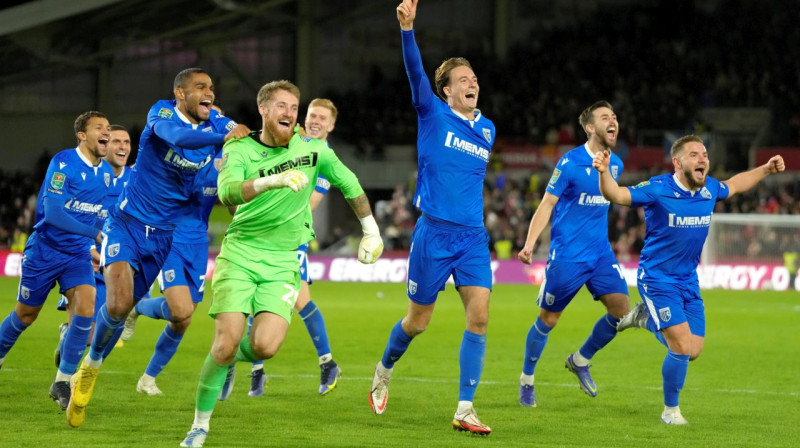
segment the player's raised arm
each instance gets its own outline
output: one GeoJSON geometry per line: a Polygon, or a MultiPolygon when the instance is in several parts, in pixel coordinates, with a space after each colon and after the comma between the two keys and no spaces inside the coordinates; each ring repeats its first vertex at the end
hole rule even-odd
{"type": "Polygon", "coordinates": [[[426,76],[424,70],[419,49],[415,41],[413,26],[413,22],[416,15],[416,11],[417,1],[406,0],[397,7],[397,15],[402,31],[402,46],[404,62],[408,78],[411,86],[412,100],[412,104],[419,109],[424,108],[431,103],[434,93],[426,76]]]}
{"type": "Polygon", "coordinates": [[[776,155],[769,159],[767,163],[748,171],[740,173],[723,182],[729,188],[729,197],[735,194],[747,191],[771,174],[782,172],[785,170],[785,164],[782,156],[776,155]]]}
{"type": "Polygon", "coordinates": [[[518,259],[526,264],[530,264],[535,244],[543,230],[549,222],[554,208],[560,198],[546,191],[541,202],[537,208],[531,220],[525,245],[518,254],[518,259]]]}
{"type": "Polygon", "coordinates": [[[416,12],[418,0],[404,0],[397,8],[397,18],[402,30],[409,31],[413,29],[413,22],[416,16],[416,12]]]}
{"type": "Polygon", "coordinates": [[[631,198],[630,191],[625,187],[620,187],[611,175],[608,169],[610,161],[610,153],[606,151],[595,153],[592,166],[599,172],[599,188],[602,195],[608,200],[616,204],[629,206],[631,203],[631,198]]]}

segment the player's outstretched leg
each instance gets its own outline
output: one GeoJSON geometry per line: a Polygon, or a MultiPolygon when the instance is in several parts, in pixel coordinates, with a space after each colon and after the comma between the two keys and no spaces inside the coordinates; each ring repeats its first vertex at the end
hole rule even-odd
{"type": "Polygon", "coordinates": [[[264,395],[264,390],[267,383],[268,379],[263,366],[263,362],[252,363],[251,374],[251,384],[250,389],[248,392],[248,396],[255,397],[264,395]]]}

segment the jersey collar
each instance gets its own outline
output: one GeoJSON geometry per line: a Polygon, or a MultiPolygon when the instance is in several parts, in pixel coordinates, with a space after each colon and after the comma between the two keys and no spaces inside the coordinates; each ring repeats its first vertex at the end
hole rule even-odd
{"type": "Polygon", "coordinates": [[[198,126],[200,126],[204,125],[205,121],[201,121],[197,124],[191,123],[191,121],[182,113],[178,107],[175,107],[174,109],[179,119],[185,123],[191,125],[193,129],[197,129],[198,126]]]}
{"type": "Polygon", "coordinates": [[[693,196],[699,190],[692,190],[684,186],[680,181],[677,176],[678,175],[674,173],[672,177],[677,186],[681,189],[687,192],[688,192],[693,196]]]}
{"type": "Polygon", "coordinates": [[[79,146],[75,148],[75,149],[79,157],[88,167],[95,168],[99,167],[102,163],[104,158],[100,158],[100,159],[97,165],[93,165],[88,158],[87,159],[81,151],[79,146]]]}
{"type": "Polygon", "coordinates": [[[472,119],[451,108],[451,110],[455,115],[464,120],[470,121],[472,125],[480,119],[482,115],[479,109],[475,109],[474,111],[474,115],[472,119]]]}

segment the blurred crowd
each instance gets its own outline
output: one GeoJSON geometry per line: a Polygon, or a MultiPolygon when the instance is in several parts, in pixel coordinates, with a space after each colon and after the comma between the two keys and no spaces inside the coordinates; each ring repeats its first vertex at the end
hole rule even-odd
{"type": "MultiPolygon", "coordinates": [[[[527,37],[512,45],[505,59],[494,55],[485,47],[453,49],[453,55],[465,55],[472,63],[482,87],[479,106],[496,124],[498,135],[537,145],[557,139],[564,144],[574,143],[574,136],[582,136],[576,119],[581,109],[601,98],[613,103],[622,124],[621,142],[636,143],[638,130],[708,131],[696,112],[703,107],[767,107],[773,115],[767,146],[800,146],[800,92],[797,88],[800,63],[789,43],[800,41],[800,8],[786,8],[779,14],[753,1],[722,0],[710,13],[696,10],[692,1],[642,2],[610,8],[599,8],[589,20],[538,27],[527,37]]],[[[347,122],[361,125],[337,127],[337,136],[379,159],[386,143],[413,144],[416,138],[416,118],[410,103],[410,90],[403,70],[384,74],[382,68],[373,67],[362,90],[355,92],[326,92],[340,107],[340,114],[347,122]]],[[[440,60],[425,57],[424,29],[418,35],[427,72],[430,77],[440,60]]]]}

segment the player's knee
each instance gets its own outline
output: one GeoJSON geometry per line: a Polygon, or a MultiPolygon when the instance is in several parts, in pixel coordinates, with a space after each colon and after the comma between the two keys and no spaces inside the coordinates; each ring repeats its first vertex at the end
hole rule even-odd
{"type": "Polygon", "coordinates": [[[188,328],[191,323],[191,314],[181,316],[177,316],[173,315],[172,317],[171,326],[173,331],[178,334],[183,334],[188,328]]]}
{"type": "Polygon", "coordinates": [[[40,309],[35,309],[17,310],[17,315],[21,322],[27,326],[31,325],[37,318],[40,310],[40,309]]]}
{"type": "Polygon", "coordinates": [[[269,359],[273,357],[278,351],[279,345],[272,340],[266,341],[255,341],[251,339],[251,346],[256,357],[263,360],[269,359]]]}
{"type": "Polygon", "coordinates": [[[403,330],[408,336],[413,337],[417,336],[425,331],[429,323],[429,319],[418,319],[414,320],[407,318],[403,320],[401,325],[403,330]]]}
{"type": "Polygon", "coordinates": [[[231,341],[219,341],[215,340],[211,349],[211,355],[215,362],[221,365],[225,365],[229,364],[233,361],[238,349],[238,344],[231,341]]]}

